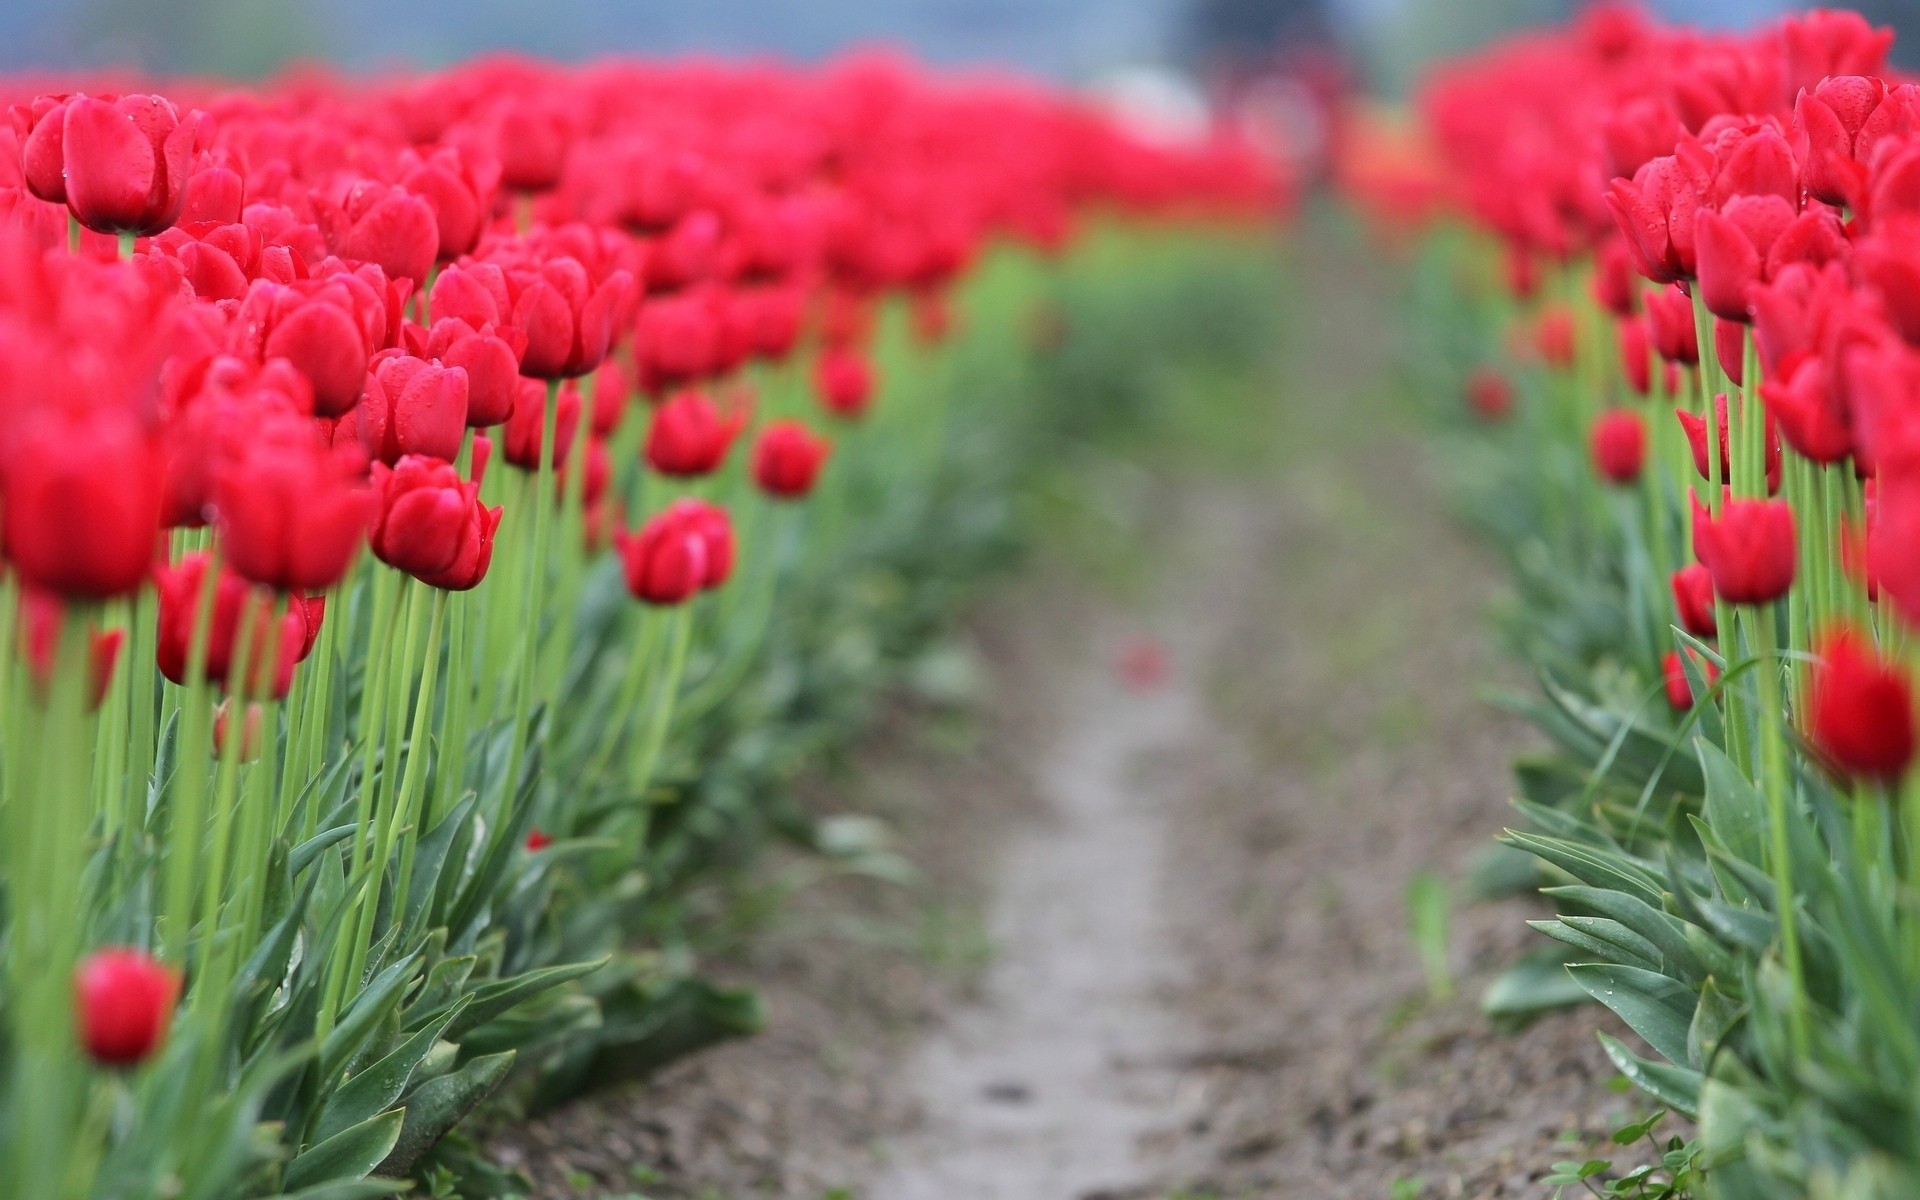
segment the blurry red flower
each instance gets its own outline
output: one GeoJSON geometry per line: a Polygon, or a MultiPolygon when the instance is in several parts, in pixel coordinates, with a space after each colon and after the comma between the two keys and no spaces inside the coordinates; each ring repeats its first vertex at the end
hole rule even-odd
{"type": "Polygon", "coordinates": [[[833,446],[827,439],[816,435],[802,422],[795,420],[778,420],[769,423],[761,432],[752,455],[752,471],[756,482],[762,490],[773,497],[785,499],[806,496],[811,490],[833,446]]]}
{"type": "Polygon", "coordinates": [[[1696,535],[1696,550],[1711,576],[1716,593],[1729,603],[1765,605],[1785,595],[1794,580],[1796,565],[1796,542],[1793,512],[1785,501],[1728,499],[1718,518],[1707,518],[1696,535]]]}
{"type": "Polygon", "coordinates": [[[653,410],[644,449],[646,460],[654,470],[665,476],[687,478],[709,474],[720,466],[733,442],[745,425],[746,417],[743,411],[724,416],[705,392],[682,391],[653,410]]]}
{"type": "Polygon", "coordinates": [[[1679,624],[1683,629],[1697,637],[1710,638],[1717,634],[1712,577],[1706,567],[1698,563],[1691,563],[1673,572],[1670,582],[1679,624]]]}
{"type": "Polygon", "coordinates": [[[823,404],[834,415],[850,419],[861,417],[870,405],[875,387],[874,372],[865,356],[851,347],[834,345],[822,350],[815,371],[815,384],[823,404]]]}
{"type": "Polygon", "coordinates": [[[1636,410],[1616,407],[1604,412],[1595,421],[1590,432],[1590,448],[1595,468],[1602,478],[1612,483],[1625,485],[1638,481],[1646,457],[1646,431],[1643,419],[1636,410]]]}
{"type": "Polygon", "coordinates": [[[81,1041],[89,1056],[99,1063],[112,1066],[130,1066],[145,1060],[159,1048],[169,1029],[180,986],[179,973],[136,949],[113,948],[96,951],[81,961],[75,973],[75,995],[81,1041]]]}
{"type": "Polygon", "coordinates": [[[1848,775],[1888,780],[1898,779],[1911,763],[1915,749],[1915,725],[1910,681],[1900,666],[1882,660],[1866,637],[1844,628],[1830,632],[1815,646],[1818,661],[1811,674],[1808,692],[1808,732],[1814,744],[1835,766],[1848,775]]]}

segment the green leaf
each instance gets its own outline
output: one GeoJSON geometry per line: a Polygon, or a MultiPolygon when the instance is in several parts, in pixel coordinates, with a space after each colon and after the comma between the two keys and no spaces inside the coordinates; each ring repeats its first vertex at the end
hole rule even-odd
{"type": "Polygon", "coordinates": [[[416,1068],[432,1049],[446,1027],[467,1004],[464,997],[440,1017],[409,1037],[383,1058],[350,1077],[326,1102],[313,1136],[317,1139],[325,1139],[391,1107],[406,1088],[416,1068]]]}
{"type": "Polygon", "coordinates": [[[1705,818],[1714,835],[1728,851],[1753,864],[1764,863],[1766,839],[1766,804],[1760,793],[1719,747],[1701,740],[1696,747],[1706,781],[1705,818]]]}
{"type": "Polygon", "coordinates": [[[1523,1023],[1549,1011],[1587,1002],[1589,996],[1566,972],[1562,958],[1564,951],[1551,950],[1528,955],[1504,972],[1489,988],[1482,1002],[1482,1010],[1491,1019],[1504,1023],[1523,1023]]]}
{"type": "Polygon", "coordinates": [[[444,1036],[455,1041],[470,1030],[477,1028],[536,995],[592,973],[610,961],[611,954],[586,962],[556,965],[483,985],[470,993],[472,1003],[452,1022],[444,1036]]]}
{"type": "Polygon", "coordinates": [[[1726,994],[1714,978],[1708,978],[1702,986],[1695,1012],[1688,1033],[1688,1065],[1704,1070],[1709,1058],[1726,1036],[1746,1013],[1745,1004],[1726,994]]]}
{"type": "Polygon", "coordinates": [[[336,1082],[338,1074],[363,1047],[365,1042],[387,1016],[398,1010],[405,989],[411,981],[421,958],[417,952],[381,971],[350,1003],[337,1026],[330,1032],[323,1044],[319,1062],[321,1078],[329,1088],[336,1082]]]}
{"type": "Polygon", "coordinates": [[[402,1109],[386,1112],[341,1132],[298,1155],[288,1165],[283,1182],[284,1189],[293,1192],[332,1182],[359,1180],[371,1173],[391,1152],[400,1134],[405,1114],[402,1109]]]}
{"type": "Polygon", "coordinates": [[[1684,1064],[1688,1061],[1687,1034],[1696,1003],[1695,993],[1677,981],[1659,973],[1613,964],[1568,964],[1567,971],[1589,994],[1616,1013],[1653,1048],[1670,1061],[1684,1064]]]}
{"type": "Polygon", "coordinates": [[[405,1126],[379,1167],[382,1172],[398,1175],[406,1174],[418,1159],[503,1082],[514,1063],[514,1051],[474,1059],[456,1073],[427,1081],[407,1097],[405,1126]]]}
{"type": "Polygon", "coordinates": [[[1424,969],[1430,994],[1443,1001],[1452,995],[1453,983],[1448,961],[1450,930],[1449,899],[1445,882],[1432,871],[1422,871],[1415,874],[1407,883],[1406,896],[1410,934],[1424,969]]]}
{"type": "Polygon", "coordinates": [[[1685,938],[1685,922],[1639,898],[1612,890],[1580,886],[1545,888],[1542,893],[1558,903],[1575,905],[1598,916],[1616,921],[1656,948],[1659,968],[1688,984],[1694,984],[1705,977],[1707,969],[1685,938]]]}
{"type": "Polygon", "coordinates": [[[1701,1073],[1686,1067],[1648,1061],[1637,1056],[1618,1040],[1601,1032],[1598,1037],[1615,1067],[1633,1084],[1658,1102],[1690,1119],[1697,1116],[1700,1092],[1704,1079],[1701,1073]]]}

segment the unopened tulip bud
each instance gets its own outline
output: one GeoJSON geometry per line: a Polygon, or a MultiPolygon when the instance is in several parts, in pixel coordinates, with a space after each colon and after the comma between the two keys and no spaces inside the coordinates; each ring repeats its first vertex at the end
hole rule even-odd
{"type": "Polygon", "coordinates": [[[1638,481],[1644,464],[1646,452],[1646,433],[1643,420],[1635,410],[1614,407],[1597,418],[1591,432],[1591,451],[1595,467],[1601,477],[1614,484],[1626,485],[1638,481]]]}
{"type": "Polygon", "coordinates": [[[1796,567],[1796,542],[1793,512],[1785,501],[1728,499],[1718,518],[1707,518],[1696,534],[1696,550],[1711,576],[1717,595],[1731,603],[1760,605],[1770,603],[1785,595],[1793,583],[1796,567]]]}
{"type": "Polygon", "coordinates": [[[1915,748],[1915,722],[1910,680],[1901,668],[1880,658],[1868,639],[1843,628],[1826,636],[1816,648],[1818,662],[1812,673],[1808,694],[1808,731],[1817,749],[1847,775],[1893,781],[1903,775],[1913,759],[1915,748]]]}
{"type": "Polygon", "coordinates": [[[768,495],[780,499],[792,499],[805,496],[811,491],[832,447],[826,439],[815,435],[801,422],[794,420],[771,421],[761,433],[752,455],[752,470],[756,482],[768,495]]]}
{"type": "Polygon", "coordinates": [[[74,977],[79,1030],[85,1050],[97,1062],[112,1066],[132,1066],[151,1056],[165,1039],[179,990],[179,974],[141,951],[132,949],[103,949],[81,961],[74,977]]]}

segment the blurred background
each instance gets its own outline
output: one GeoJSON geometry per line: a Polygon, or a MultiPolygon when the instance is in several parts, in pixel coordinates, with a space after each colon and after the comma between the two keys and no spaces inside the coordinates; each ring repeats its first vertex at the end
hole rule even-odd
{"type": "MultiPolygon", "coordinates": [[[[1402,90],[1429,58],[1458,52],[1521,24],[1559,17],[1575,6],[1564,0],[537,0],[41,0],[0,2],[0,70],[130,65],[158,72],[260,77],[296,60],[327,60],[359,71],[399,65],[435,66],[490,50],[513,49],[562,60],[625,52],[665,55],[701,51],[724,55],[774,54],[808,61],[852,44],[893,43],[935,63],[1003,63],[1058,80],[1080,81],[1126,65],[1173,64],[1203,73],[1270,61],[1278,48],[1335,41],[1371,84],[1391,93],[1402,90]]],[[[1662,0],[1648,6],[1665,16],[1707,25],[1741,26],[1799,7],[1779,0],[1662,0]]],[[[1856,6],[1881,22],[1903,26],[1903,60],[1920,64],[1920,0],[1856,0],[1856,6]]]]}

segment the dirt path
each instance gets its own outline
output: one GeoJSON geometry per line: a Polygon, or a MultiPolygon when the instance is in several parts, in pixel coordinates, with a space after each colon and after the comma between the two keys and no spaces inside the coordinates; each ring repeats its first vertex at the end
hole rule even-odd
{"type": "MultiPolygon", "coordinates": [[[[1178,779],[1154,768],[1156,760],[1185,753],[1202,734],[1206,712],[1194,677],[1176,669],[1163,681],[1123,687],[1109,661],[1076,663],[1059,730],[1035,767],[1042,814],[1007,850],[996,883],[990,922],[996,954],[980,1002],[962,1011],[909,1058],[905,1089],[922,1118],[917,1130],[887,1147],[890,1163],[864,1194],[895,1200],[1004,1200],[1091,1195],[1137,1177],[1142,1143],[1195,1102],[1166,1050],[1181,1036],[1180,1022],[1164,1000],[1188,985],[1165,900],[1178,779]]],[[[1188,625],[1170,649],[1174,661],[1205,661],[1212,652],[1208,625],[1188,625]]],[[[1109,617],[1093,641],[1113,647],[1126,638],[1109,617]]]]}
{"type": "Polygon", "coordinates": [[[1527,903],[1467,904],[1460,881],[1507,815],[1507,764],[1527,734],[1474,699],[1477,689],[1509,670],[1492,648],[1484,612],[1499,587],[1497,566],[1453,524],[1430,458],[1380,365],[1378,305],[1333,243],[1305,255],[1302,305],[1289,336],[1305,350],[1269,411],[1240,415],[1268,437],[1240,474],[1174,470],[1151,487],[1138,552],[1158,582],[1130,603],[1051,570],[998,602],[975,629],[990,689],[965,751],[932,752],[909,737],[876,738],[851,796],[827,787],[823,804],[879,814],[929,879],[911,894],[861,883],[810,891],[793,918],[728,971],[767,990],[772,1032],[678,1068],[652,1084],[578,1105],[507,1143],[547,1196],[928,1200],[1228,1200],[1243,1197],[1540,1197],[1537,1179],[1553,1160],[1586,1155],[1563,1131],[1597,1137],[1629,1115],[1591,1034],[1594,1011],[1541,1022],[1514,1039],[1490,1030],[1476,1009],[1485,982],[1528,944],[1527,903]],[[1430,870],[1454,893],[1453,1000],[1431,1000],[1406,932],[1406,885],[1430,870]],[[1112,663],[1139,629],[1159,631],[1174,667],[1160,688],[1129,691],[1112,663]]]}

